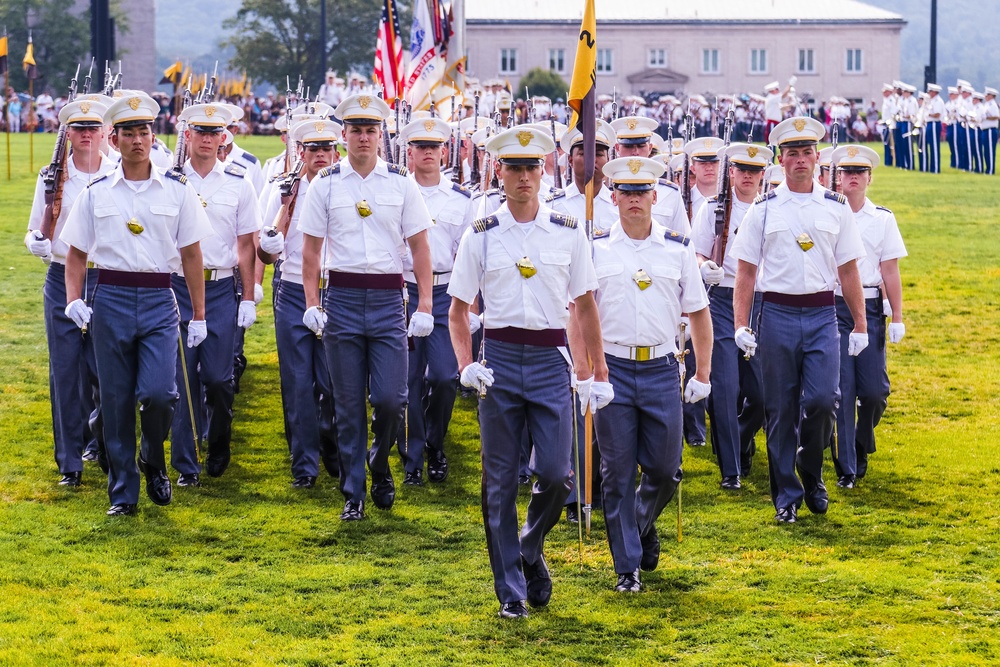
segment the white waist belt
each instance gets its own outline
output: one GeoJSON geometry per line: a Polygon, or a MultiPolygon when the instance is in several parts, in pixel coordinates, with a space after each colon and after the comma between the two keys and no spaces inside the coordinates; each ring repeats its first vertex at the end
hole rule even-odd
{"type": "Polygon", "coordinates": [[[207,281],[214,281],[232,277],[234,274],[234,269],[230,268],[226,269],[204,269],[204,279],[207,281]]]}
{"type": "MultiPolygon", "coordinates": [[[[453,272],[449,271],[448,272],[436,273],[432,275],[432,285],[436,286],[449,284],[452,273],[453,272]]],[[[411,271],[404,271],[403,273],[404,281],[410,283],[416,284],[416,279],[415,274],[411,271]]]]}
{"type": "Polygon", "coordinates": [[[618,358],[622,359],[638,361],[647,361],[674,354],[675,348],[674,343],[668,343],[652,346],[629,346],[603,341],[603,348],[605,353],[618,358]]]}
{"type": "MultiPolygon", "coordinates": [[[[871,299],[879,297],[879,288],[875,287],[863,287],[863,299],[871,299]]],[[[842,289],[838,286],[835,290],[835,294],[838,296],[843,297],[842,289]]]]}
{"type": "MultiPolygon", "coordinates": [[[[281,273],[280,280],[300,285],[303,285],[303,279],[301,274],[282,271],[281,273]]],[[[319,289],[326,289],[328,281],[326,274],[319,279],[319,289]]]]}

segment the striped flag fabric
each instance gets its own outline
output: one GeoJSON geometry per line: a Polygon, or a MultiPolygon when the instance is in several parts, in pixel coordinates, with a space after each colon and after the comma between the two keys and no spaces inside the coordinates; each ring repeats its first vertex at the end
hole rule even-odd
{"type": "Polygon", "coordinates": [[[384,86],[384,99],[390,106],[394,106],[396,99],[402,97],[405,90],[402,44],[400,36],[399,22],[395,0],[384,0],[378,32],[374,66],[374,78],[384,86]]]}
{"type": "Polygon", "coordinates": [[[570,124],[583,133],[584,159],[584,183],[590,182],[594,178],[596,154],[596,20],[594,0],[586,0],[567,103],[573,110],[573,118],[570,124]]]}
{"type": "Polygon", "coordinates": [[[441,79],[444,69],[444,62],[436,45],[435,23],[432,19],[428,4],[425,0],[416,0],[413,12],[413,20],[410,39],[411,46],[405,86],[406,90],[405,97],[413,108],[419,110],[427,110],[432,102],[432,92],[441,79]]]}

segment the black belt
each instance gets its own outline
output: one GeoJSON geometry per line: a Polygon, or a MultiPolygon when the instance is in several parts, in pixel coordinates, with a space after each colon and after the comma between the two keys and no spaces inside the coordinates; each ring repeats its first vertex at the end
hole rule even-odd
{"type": "Polygon", "coordinates": [[[566,329],[554,329],[532,330],[513,327],[503,327],[505,328],[486,329],[484,334],[487,339],[516,344],[550,347],[560,347],[566,345],[566,329]]]}
{"type": "Polygon", "coordinates": [[[368,289],[402,289],[404,285],[402,274],[363,274],[329,271],[329,287],[368,289]]]}
{"type": "Polygon", "coordinates": [[[764,302],[768,302],[791,307],[814,307],[831,306],[835,305],[834,294],[833,290],[808,294],[786,294],[774,292],[764,292],[762,297],[764,302]]]}
{"type": "Polygon", "coordinates": [[[129,287],[152,288],[171,288],[171,277],[169,273],[128,272],[105,269],[100,269],[98,275],[98,284],[102,284],[129,287]]]}

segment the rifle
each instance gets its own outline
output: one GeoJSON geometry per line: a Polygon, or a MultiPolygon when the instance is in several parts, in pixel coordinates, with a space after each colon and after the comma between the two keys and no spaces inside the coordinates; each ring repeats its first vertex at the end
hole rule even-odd
{"type": "MultiPolygon", "coordinates": [[[[384,118],[381,123],[381,127],[383,136],[383,148],[384,160],[394,163],[393,160],[393,153],[386,120],[384,118]]],[[[383,90],[378,92],[378,96],[380,99],[384,99],[384,86],[383,90]]]]}
{"type": "Polygon", "coordinates": [[[400,142],[400,137],[402,128],[400,124],[400,112],[401,100],[397,99],[394,104],[395,120],[395,144],[393,148],[393,157],[392,162],[395,164],[400,164],[400,155],[401,151],[400,142]]]}
{"type": "Polygon", "coordinates": [[[291,153],[290,148],[293,102],[293,92],[290,87],[290,79],[286,74],[286,103],[287,107],[286,122],[286,139],[285,143],[286,147],[284,153],[282,173],[287,173],[291,166],[291,153]]]}
{"type": "MultiPolygon", "coordinates": [[[[470,184],[478,184],[481,178],[480,162],[477,148],[470,137],[471,150],[470,165],[470,184]]],[[[480,97],[477,91],[474,97],[474,121],[473,132],[478,131],[478,116],[480,97]]]]}
{"type": "Polygon", "coordinates": [[[85,95],[89,94],[92,83],[92,74],[95,62],[95,58],[92,58],[92,61],[84,82],[83,90],[83,94],[85,95]]]}
{"type": "Polygon", "coordinates": [[[454,149],[452,152],[452,180],[454,184],[462,185],[462,166],[461,157],[462,133],[459,121],[456,125],[454,140],[454,149]]]}
{"type": "MultiPolygon", "coordinates": [[[[276,236],[279,232],[286,236],[293,215],[301,180],[305,170],[303,161],[301,157],[297,157],[293,168],[284,175],[278,185],[282,203],[270,226],[263,229],[270,238],[276,236]]],[[[268,255],[257,245],[257,256],[263,263],[270,263],[268,255]]]]}
{"type": "MultiPolygon", "coordinates": [[[[44,170],[43,179],[45,190],[45,202],[40,229],[42,236],[47,239],[53,239],[56,225],[61,212],[63,192],[68,173],[66,169],[68,132],[67,124],[60,124],[51,161],[48,167],[44,170]]],[[[77,92],[77,82],[80,70],[79,64],[76,73],[72,79],[69,88],[68,102],[72,102],[77,92]]]]}
{"type": "Polygon", "coordinates": [[[667,158],[665,162],[668,171],[667,176],[669,181],[673,182],[674,178],[673,170],[670,169],[669,164],[673,156],[673,130],[672,125],[668,124],[666,131],[665,143],[667,154],[667,158]]]}
{"type": "MultiPolygon", "coordinates": [[[[720,182],[715,213],[715,228],[716,240],[713,248],[712,259],[720,268],[723,264],[730,228],[732,205],[732,194],[729,170],[730,159],[727,153],[723,159],[720,176],[720,182]]],[[[723,131],[725,148],[730,147],[735,114],[732,107],[727,113],[723,131]]]]}
{"type": "Polygon", "coordinates": [[[836,151],[838,145],[839,133],[839,121],[835,121],[832,126],[831,133],[832,146],[831,157],[831,167],[830,190],[836,193],[837,181],[837,170],[836,165],[833,161],[832,157],[832,153],[836,151]]]}
{"type": "MultiPolygon", "coordinates": [[[[690,158],[685,150],[684,163],[682,177],[681,193],[683,202],[689,222],[692,216],[692,185],[690,171],[690,158]]],[[[689,96],[688,101],[688,108],[684,118],[684,130],[683,132],[685,145],[692,140],[694,133],[694,122],[690,112],[691,108],[691,99],[689,96]]]]}
{"type": "Polygon", "coordinates": [[[556,136],[555,120],[554,117],[550,117],[550,125],[553,141],[557,148],[553,152],[553,186],[558,189],[563,189],[563,183],[561,169],[558,158],[558,147],[559,143],[556,136]]]}
{"type": "Polygon", "coordinates": [[[203,92],[203,101],[206,103],[210,103],[214,101],[218,67],[218,61],[216,61],[214,70],[209,83],[205,90],[203,92]]]}
{"type": "Polygon", "coordinates": [[[188,83],[182,98],[181,110],[177,114],[178,120],[176,128],[177,136],[174,149],[174,160],[171,170],[179,174],[183,173],[183,167],[187,159],[187,152],[186,138],[187,122],[180,119],[181,112],[191,104],[192,100],[192,94],[190,88],[191,79],[193,75],[189,75],[188,83]]]}

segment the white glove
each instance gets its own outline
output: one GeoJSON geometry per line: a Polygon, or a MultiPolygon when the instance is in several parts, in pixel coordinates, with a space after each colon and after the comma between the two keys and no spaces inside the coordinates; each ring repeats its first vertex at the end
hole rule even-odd
{"type": "Polygon", "coordinates": [[[684,340],[682,341],[678,340],[678,347],[684,347],[688,341],[691,340],[691,326],[690,322],[689,317],[685,316],[681,316],[679,323],[684,325],[684,340]]]}
{"type": "Polygon", "coordinates": [[[470,334],[474,334],[481,328],[482,324],[482,320],[480,315],[475,313],[469,312],[469,320],[470,334]]]}
{"type": "Polygon", "coordinates": [[[245,329],[249,329],[251,325],[253,325],[256,319],[256,305],[254,301],[244,300],[239,303],[237,325],[245,329]]]}
{"type": "Polygon", "coordinates": [[[724,270],[717,265],[714,261],[708,260],[703,263],[700,268],[701,275],[704,282],[709,285],[718,285],[724,277],[724,270]]]}
{"type": "Polygon", "coordinates": [[[901,322],[899,323],[890,323],[888,326],[888,331],[889,341],[894,344],[899,343],[905,335],[905,324],[901,322]]]}
{"type": "Polygon", "coordinates": [[[43,237],[39,231],[29,231],[25,238],[25,244],[29,251],[34,255],[44,260],[51,260],[51,241],[43,237]]]}
{"type": "Polygon", "coordinates": [[[868,345],[869,341],[867,333],[859,333],[853,332],[849,334],[848,354],[851,356],[858,356],[868,345]]]}
{"type": "Polygon", "coordinates": [[[793,75],[789,77],[788,81],[788,85],[790,86],[794,86],[797,81],[797,76],[793,75]]]}
{"type": "Polygon", "coordinates": [[[253,301],[255,305],[259,304],[263,301],[264,295],[263,285],[255,283],[254,287],[253,296],[253,301]]]}
{"type": "Polygon", "coordinates": [[[68,304],[65,309],[65,315],[72,320],[79,328],[83,329],[90,321],[93,310],[84,303],[83,299],[76,299],[68,304]]]}
{"type": "Polygon", "coordinates": [[[592,413],[596,413],[596,411],[608,405],[614,399],[614,391],[611,382],[595,382],[591,385],[590,394],[590,408],[592,413]]]}
{"type": "Polygon", "coordinates": [[[274,231],[274,227],[267,227],[262,229],[259,235],[260,247],[266,254],[276,255],[280,254],[284,249],[284,235],[280,232],[276,232],[273,236],[268,232],[274,231]]]}
{"type": "Polygon", "coordinates": [[[484,366],[478,362],[473,362],[463,369],[460,376],[460,382],[464,386],[479,390],[491,387],[494,381],[493,374],[493,370],[484,366]]]}
{"type": "Polygon", "coordinates": [[[196,347],[202,343],[207,337],[207,325],[205,320],[191,320],[188,324],[188,330],[187,347],[192,348],[196,347]]]}
{"type": "Polygon", "coordinates": [[[579,399],[581,414],[585,415],[590,402],[592,389],[594,383],[593,376],[589,378],[581,380],[576,374],[572,374],[572,384],[575,388],[579,399]]]}
{"type": "Polygon", "coordinates": [[[327,321],[327,317],[326,313],[316,306],[312,306],[307,309],[303,316],[303,323],[312,331],[318,335],[322,334],[327,321]]]}
{"type": "Polygon", "coordinates": [[[883,315],[887,318],[891,318],[893,313],[889,299],[883,299],[883,315]]]}
{"type": "Polygon", "coordinates": [[[695,403],[708,397],[711,392],[711,387],[710,383],[703,383],[694,378],[690,378],[687,382],[684,394],[684,400],[689,403],[695,403]]]}
{"type": "Polygon", "coordinates": [[[735,341],[738,347],[742,350],[749,356],[753,356],[757,347],[757,342],[754,334],[746,327],[741,327],[735,331],[735,341]]]}
{"type": "Polygon", "coordinates": [[[415,311],[410,319],[407,335],[413,337],[426,337],[434,330],[434,319],[433,315],[419,311],[415,311]]]}

